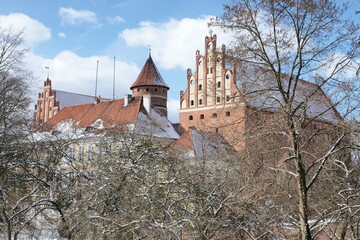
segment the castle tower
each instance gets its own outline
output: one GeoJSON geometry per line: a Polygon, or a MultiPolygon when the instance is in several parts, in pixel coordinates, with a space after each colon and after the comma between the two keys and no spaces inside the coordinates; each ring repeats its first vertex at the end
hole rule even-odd
{"type": "Polygon", "coordinates": [[[146,62],[136,80],[130,88],[133,93],[133,97],[142,96],[150,96],[151,107],[153,107],[160,111],[160,113],[167,117],[167,92],[169,88],[162,78],[157,68],[150,55],[146,62]]]}

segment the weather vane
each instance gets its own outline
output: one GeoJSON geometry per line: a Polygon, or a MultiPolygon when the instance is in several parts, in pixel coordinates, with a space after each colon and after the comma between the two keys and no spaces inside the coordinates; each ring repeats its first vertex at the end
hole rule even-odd
{"type": "Polygon", "coordinates": [[[45,70],[46,68],[48,72],[47,76],[47,79],[49,79],[49,67],[47,66],[45,66],[45,70]]]}

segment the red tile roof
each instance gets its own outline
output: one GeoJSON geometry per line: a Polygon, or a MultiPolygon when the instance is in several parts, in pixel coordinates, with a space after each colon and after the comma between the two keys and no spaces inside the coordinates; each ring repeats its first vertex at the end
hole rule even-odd
{"type": "Polygon", "coordinates": [[[191,129],[190,129],[184,133],[184,134],[180,136],[180,138],[175,141],[171,146],[173,149],[187,151],[194,151],[193,138],[191,129]]]}
{"type": "Polygon", "coordinates": [[[128,106],[124,106],[124,99],[119,99],[112,101],[104,101],[97,104],[92,103],[70,106],[64,108],[47,122],[46,125],[50,127],[54,127],[61,122],[68,120],[72,120],[77,123],[79,127],[86,127],[90,126],[100,118],[103,122],[104,126],[118,125],[117,126],[126,124],[135,123],[137,119],[139,111],[142,111],[141,98],[136,98],[127,105],[128,106]]]}
{"type": "Polygon", "coordinates": [[[136,87],[145,86],[157,86],[164,87],[168,89],[170,89],[169,88],[162,78],[160,74],[151,57],[150,55],[143,67],[137,79],[130,88],[131,90],[136,87]]]}

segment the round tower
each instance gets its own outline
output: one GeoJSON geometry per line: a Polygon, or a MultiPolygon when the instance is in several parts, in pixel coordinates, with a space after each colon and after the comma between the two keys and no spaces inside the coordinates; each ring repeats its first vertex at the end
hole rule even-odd
{"type": "Polygon", "coordinates": [[[131,94],[135,97],[147,95],[150,95],[150,99],[151,101],[150,106],[158,110],[161,114],[167,117],[167,92],[169,88],[162,78],[157,68],[150,55],[146,62],[141,71],[137,79],[130,88],[134,94],[131,94]]]}

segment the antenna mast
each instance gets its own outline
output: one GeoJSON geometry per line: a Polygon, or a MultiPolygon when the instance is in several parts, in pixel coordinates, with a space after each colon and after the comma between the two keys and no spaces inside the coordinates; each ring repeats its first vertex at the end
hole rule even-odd
{"type": "Polygon", "coordinates": [[[97,61],[96,70],[96,75],[95,90],[95,101],[96,103],[97,93],[97,89],[98,75],[98,69],[99,61],[97,61]]]}

